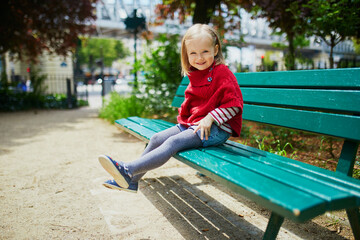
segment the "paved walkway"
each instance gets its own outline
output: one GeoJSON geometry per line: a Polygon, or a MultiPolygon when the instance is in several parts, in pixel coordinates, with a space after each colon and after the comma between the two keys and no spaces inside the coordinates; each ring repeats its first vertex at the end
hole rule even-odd
{"type": "MultiPolygon", "coordinates": [[[[138,194],[109,190],[100,185],[110,176],[98,164],[97,155],[106,153],[118,160],[131,161],[141,154],[145,144],[119,130],[114,126],[97,117],[98,109],[90,107],[73,110],[48,110],[7,113],[0,113],[0,239],[176,239],[260,239],[267,224],[268,212],[223,188],[205,177],[198,176],[195,170],[173,159],[162,167],[147,174],[140,184],[141,189],[138,194]]],[[[322,239],[344,239],[314,223],[296,225],[286,221],[278,239],[313,239],[320,234],[322,239]]]]}

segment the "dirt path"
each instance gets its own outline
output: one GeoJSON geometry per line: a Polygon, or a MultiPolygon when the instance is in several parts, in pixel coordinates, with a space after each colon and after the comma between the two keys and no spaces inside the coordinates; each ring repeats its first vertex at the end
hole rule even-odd
{"type": "MultiPolygon", "coordinates": [[[[173,159],[162,167],[146,175],[144,180],[140,182],[140,192],[135,194],[110,190],[101,185],[108,177],[107,173],[103,170],[97,160],[97,155],[106,153],[115,158],[130,161],[141,154],[145,144],[119,130],[114,126],[97,118],[97,109],[83,108],[76,110],[48,111],[5,113],[0,113],[0,239],[207,239],[260,239],[267,224],[268,212],[237,195],[233,194],[207,178],[197,175],[196,171],[173,159]]],[[[285,221],[278,239],[351,239],[351,234],[345,220],[338,234],[317,224],[339,223],[338,219],[332,220],[320,218],[314,222],[298,225],[285,221]]]]}

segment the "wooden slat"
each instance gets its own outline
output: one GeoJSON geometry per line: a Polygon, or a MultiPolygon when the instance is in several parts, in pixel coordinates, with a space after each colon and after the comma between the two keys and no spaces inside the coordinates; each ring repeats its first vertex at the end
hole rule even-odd
{"type": "Polygon", "coordinates": [[[355,140],[356,141],[360,141],[360,116],[333,114],[318,112],[314,112],[272,107],[244,104],[243,119],[264,123],[287,127],[317,133],[355,140]]]}
{"type": "Polygon", "coordinates": [[[116,125],[124,130],[128,132],[136,137],[140,138],[140,139],[145,141],[148,142],[148,141],[155,132],[151,130],[145,128],[141,128],[141,126],[137,124],[132,121],[130,121],[127,119],[120,119],[115,121],[116,125]]]}
{"type": "Polygon", "coordinates": [[[159,132],[164,130],[175,125],[174,123],[167,122],[162,120],[152,119],[143,118],[137,117],[129,117],[128,119],[148,129],[150,129],[155,132],[159,132]]]}
{"type": "Polygon", "coordinates": [[[162,131],[167,128],[169,127],[164,125],[160,123],[155,121],[154,119],[150,119],[137,117],[130,117],[127,119],[135,123],[145,127],[150,130],[155,131],[153,132],[158,132],[162,131]]]}
{"type": "Polygon", "coordinates": [[[175,95],[177,96],[181,96],[184,97],[185,95],[185,91],[187,87],[187,85],[180,85],[177,90],[175,95]]]}
{"type": "Polygon", "coordinates": [[[251,103],[271,105],[280,105],[284,107],[288,106],[291,107],[308,108],[335,111],[360,113],[360,90],[329,90],[307,89],[295,89],[273,88],[270,89],[266,88],[248,88],[244,87],[242,90],[243,98],[246,103],[251,103]]]}
{"type": "MultiPolygon", "coordinates": [[[[317,181],[305,175],[301,175],[302,171],[298,174],[279,167],[267,158],[260,157],[256,160],[230,154],[226,150],[217,148],[207,148],[202,150],[210,156],[218,159],[222,159],[234,165],[242,167],[273,180],[278,181],[283,184],[284,193],[289,188],[298,189],[298,190],[315,196],[335,205],[337,200],[342,200],[342,204],[350,204],[343,201],[348,198],[353,198],[353,194],[351,194],[345,189],[333,187],[323,182],[317,181]]],[[[271,186],[265,190],[269,192],[263,192],[264,195],[269,195],[273,190],[271,186]]],[[[351,199],[353,206],[356,206],[356,201],[351,199]]],[[[231,172],[226,173],[232,178],[233,173],[231,172]]],[[[329,209],[336,208],[336,206],[328,206],[329,209]]],[[[283,191],[282,189],[278,189],[278,191],[283,191]]],[[[358,194],[360,195],[360,190],[358,194]]]]}
{"type": "Polygon", "coordinates": [[[286,194],[282,191],[278,191],[275,189],[283,189],[284,185],[276,180],[270,179],[251,170],[234,165],[226,161],[210,157],[204,152],[197,150],[189,150],[184,152],[179,152],[175,157],[180,160],[220,182],[239,193],[243,194],[263,206],[295,221],[305,221],[326,211],[326,201],[304,192],[289,187],[286,194]],[[268,195],[262,193],[268,192],[269,187],[273,191],[268,195]]]}
{"type": "Polygon", "coordinates": [[[175,107],[179,108],[184,100],[184,97],[175,96],[172,102],[172,106],[175,107]]]}
{"type": "Polygon", "coordinates": [[[148,119],[136,117],[129,117],[131,118],[124,119],[120,119],[115,121],[116,125],[124,130],[141,139],[145,141],[147,141],[157,132],[164,130],[169,127],[171,123],[170,122],[168,126],[163,125],[165,124],[160,121],[157,121],[152,119],[148,119]]]}
{"type": "Polygon", "coordinates": [[[282,87],[305,88],[315,88],[328,89],[332,88],[339,89],[360,89],[360,68],[353,68],[351,69],[337,69],[315,70],[288,71],[266,72],[237,73],[235,75],[240,86],[253,86],[282,87]]]}
{"type": "Polygon", "coordinates": [[[248,158],[256,160],[266,164],[269,160],[273,166],[298,175],[307,177],[312,179],[342,190],[349,191],[359,197],[359,206],[360,204],[360,180],[345,175],[338,172],[331,171],[311,165],[307,164],[303,162],[291,159],[267,152],[255,148],[231,141],[227,141],[224,145],[219,146],[219,148],[224,149],[230,153],[228,154],[234,154],[244,156],[248,158]]]}
{"type": "MultiPolygon", "coordinates": [[[[240,86],[277,87],[307,88],[334,89],[360,89],[360,68],[353,68],[351,69],[337,69],[315,70],[287,71],[265,72],[250,72],[234,73],[240,86]]],[[[187,85],[190,80],[186,77],[182,79],[181,85],[187,85]]]]}

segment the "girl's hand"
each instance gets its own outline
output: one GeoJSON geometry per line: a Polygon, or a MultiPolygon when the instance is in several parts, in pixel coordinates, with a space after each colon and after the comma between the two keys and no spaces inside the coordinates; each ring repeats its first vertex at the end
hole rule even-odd
{"type": "Polygon", "coordinates": [[[210,131],[212,124],[214,120],[212,116],[209,114],[201,120],[193,124],[198,126],[196,128],[194,131],[195,134],[199,129],[201,132],[200,137],[201,135],[201,140],[203,140],[205,135],[205,140],[208,140],[208,138],[210,135],[210,131]]]}

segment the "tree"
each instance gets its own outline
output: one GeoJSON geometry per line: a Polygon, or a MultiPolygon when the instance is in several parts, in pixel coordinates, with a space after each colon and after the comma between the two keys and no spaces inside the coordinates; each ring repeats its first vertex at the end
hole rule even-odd
{"type": "Polygon", "coordinates": [[[211,22],[215,26],[217,27],[221,35],[226,31],[234,29],[240,29],[240,22],[241,18],[239,10],[239,6],[251,7],[251,0],[182,0],[163,0],[163,4],[158,4],[156,8],[156,12],[158,16],[158,23],[162,23],[163,19],[169,18],[174,19],[175,17],[175,13],[177,13],[181,23],[183,23],[188,16],[192,16],[193,24],[200,23],[207,24],[211,22]]]}
{"type": "Polygon", "coordinates": [[[274,28],[274,31],[280,34],[285,32],[288,43],[288,52],[285,58],[285,62],[287,69],[291,70],[295,70],[295,40],[299,37],[301,38],[307,31],[308,25],[304,21],[304,15],[306,15],[309,10],[308,8],[304,7],[308,0],[253,0],[254,4],[256,4],[247,9],[248,11],[252,11],[256,17],[263,17],[267,18],[270,27],[274,28]]]}
{"type": "Polygon", "coordinates": [[[193,16],[193,23],[213,23],[218,29],[222,37],[225,32],[241,28],[241,18],[239,10],[241,7],[252,13],[257,17],[266,17],[274,31],[278,30],[280,34],[285,33],[288,43],[288,53],[286,56],[286,65],[288,69],[295,69],[295,40],[305,35],[307,25],[301,22],[305,13],[310,10],[302,5],[308,1],[308,0],[258,0],[241,0],[215,1],[195,0],[191,1],[175,0],[163,0],[163,4],[157,5],[157,12],[160,21],[164,18],[175,18],[175,11],[179,15],[180,22],[183,22],[187,16],[193,16]],[[203,11],[195,11],[201,7],[203,11]]]}
{"type": "Polygon", "coordinates": [[[6,0],[1,2],[0,15],[0,53],[3,57],[6,52],[11,52],[14,57],[21,59],[26,56],[27,60],[34,62],[39,55],[45,50],[51,53],[55,53],[61,55],[67,55],[71,49],[75,47],[79,35],[88,33],[92,31],[91,21],[96,19],[94,3],[98,0],[79,0],[75,1],[71,0],[52,1],[38,0],[6,0]]]}
{"type": "Polygon", "coordinates": [[[103,58],[104,62],[104,66],[108,66],[110,67],[115,60],[123,58],[129,55],[129,51],[124,45],[122,41],[114,39],[100,38],[81,38],[81,46],[78,52],[79,57],[78,58],[79,64],[88,64],[91,69],[91,58],[94,60],[103,58]]]}
{"type": "Polygon", "coordinates": [[[322,39],[330,48],[329,60],[330,64],[330,68],[334,68],[333,51],[334,47],[341,42],[351,37],[360,37],[360,1],[336,0],[310,0],[308,4],[306,5],[309,9],[307,17],[309,23],[311,27],[311,33],[322,39]]]}

